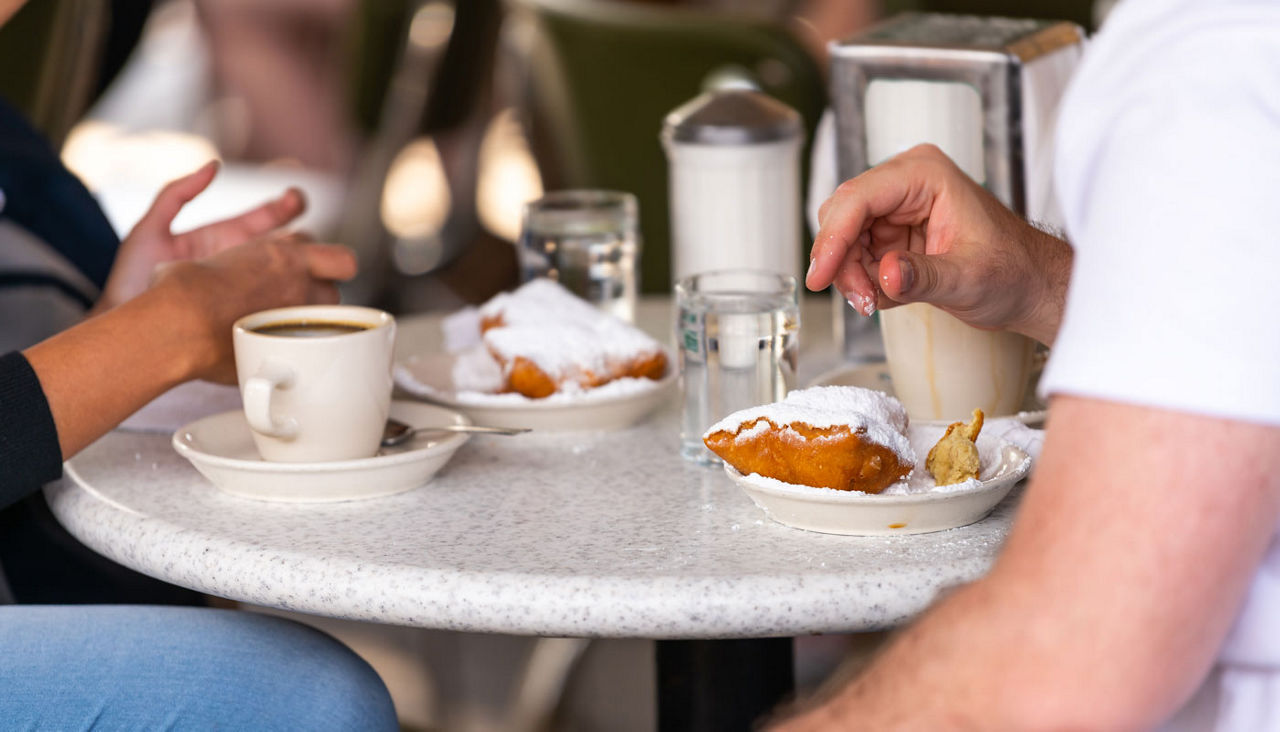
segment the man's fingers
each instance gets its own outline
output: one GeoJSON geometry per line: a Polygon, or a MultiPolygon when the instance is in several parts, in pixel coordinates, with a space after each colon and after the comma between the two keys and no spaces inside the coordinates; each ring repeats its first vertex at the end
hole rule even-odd
{"type": "Polygon", "coordinates": [[[863,234],[855,241],[855,245],[848,249],[835,276],[832,281],[836,288],[860,314],[869,316],[875,312],[878,292],[877,285],[868,273],[867,266],[868,261],[867,250],[869,235],[863,234]]]}
{"type": "Polygon", "coordinates": [[[897,251],[888,254],[881,260],[878,273],[880,287],[889,298],[900,303],[917,302],[926,302],[947,308],[961,306],[958,297],[964,284],[963,279],[964,275],[952,255],[927,255],[897,251]]]}
{"type": "Polygon", "coordinates": [[[216,159],[210,161],[194,172],[170,182],[162,188],[149,210],[138,223],[135,229],[148,229],[159,233],[168,234],[172,223],[184,205],[206,189],[216,175],[219,165],[216,159]]]}
{"type": "Polygon", "coordinates": [[[857,178],[843,184],[823,206],[825,211],[824,224],[817,234],[811,252],[811,262],[804,284],[811,290],[821,290],[833,282],[850,249],[857,246],[857,241],[863,232],[865,219],[865,208],[855,185],[857,178]]]}
{"type": "Polygon", "coordinates": [[[914,225],[927,220],[939,180],[929,165],[920,165],[912,158],[901,161],[895,160],[872,169],[842,184],[820,210],[822,224],[812,249],[810,270],[806,277],[806,286],[816,291],[832,283],[841,269],[848,250],[857,246],[858,240],[879,217],[891,217],[895,225],[914,225]]]}
{"type": "Polygon", "coordinates": [[[357,272],[357,261],[353,252],[345,246],[330,244],[306,244],[304,250],[310,275],[318,280],[339,281],[345,281],[354,277],[357,272]]]}
{"type": "Polygon", "coordinates": [[[828,197],[820,206],[817,215],[817,220],[819,228],[823,226],[833,201],[833,197],[828,197]]]}
{"type": "Polygon", "coordinates": [[[902,304],[894,300],[887,295],[879,284],[880,282],[879,274],[880,262],[876,261],[865,267],[871,281],[878,284],[874,289],[875,295],[875,310],[880,311],[890,309],[902,304]]]}

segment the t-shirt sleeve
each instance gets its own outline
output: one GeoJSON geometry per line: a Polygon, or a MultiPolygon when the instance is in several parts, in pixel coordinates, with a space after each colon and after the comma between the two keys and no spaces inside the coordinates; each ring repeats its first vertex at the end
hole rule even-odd
{"type": "Polygon", "coordinates": [[[0,357],[0,509],[32,493],[46,483],[60,477],[62,468],[61,452],[55,423],[37,376],[21,352],[11,352],[0,357]]]}
{"type": "Polygon", "coordinates": [[[1209,7],[1167,20],[1144,18],[1143,27],[1126,36],[1124,23],[1111,37],[1099,36],[1064,103],[1057,154],[1058,188],[1076,257],[1063,323],[1040,387],[1043,393],[1071,394],[1269,424],[1280,423],[1280,188],[1280,9],[1260,8],[1265,19],[1238,13],[1201,18],[1196,15],[1218,12],[1210,3],[1209,7]]]}

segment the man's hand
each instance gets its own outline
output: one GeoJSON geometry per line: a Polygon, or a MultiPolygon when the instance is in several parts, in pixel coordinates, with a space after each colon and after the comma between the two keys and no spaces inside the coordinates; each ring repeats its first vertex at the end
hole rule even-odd
{"type": "Polygon", "coordinates": [[[206,258],[269,233],[292,221],[305,210],[305,201],[300,191],[291,188],[279,197],[241,215],[176,235],[171,232],[172,222],[184,206],[209,186],[218,171],[217,161],[211,161],[193,173],[168,183],[157,196],[150,209],[138,222],[122,244],[100,299],[94,309],[95,313],[111,308],[139,294],[150,285],[158,266],[177,261],[206,258]]]}
{"type": "Polygon", "coordinates": [[[1029,225],[968,177],[935,146],[921,144],[842,184],[819,210],[819,228],[805,285],[816,291],[832,283],[862,315],[908,302],[928,302],[974,326],[990,329],[1010,329],[1049,344],[1055,336],[1061,317],[1072,258],[1070,245],[1029,225]]]}

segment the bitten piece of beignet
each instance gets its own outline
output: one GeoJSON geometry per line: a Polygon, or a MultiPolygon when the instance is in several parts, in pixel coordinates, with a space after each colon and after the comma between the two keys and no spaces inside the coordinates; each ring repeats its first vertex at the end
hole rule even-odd
{"type": "Polygon", "coordinates": [[[943,436],[928,453],[926,460],[926,468],[939,486],[958,484],[973,478],[977,478],[981,469],[980,455],[975,443],[981,431],[984,421],[984,414],[981,409],[974,409],[970,423],[957,422],[950,424],[943,436]]]}

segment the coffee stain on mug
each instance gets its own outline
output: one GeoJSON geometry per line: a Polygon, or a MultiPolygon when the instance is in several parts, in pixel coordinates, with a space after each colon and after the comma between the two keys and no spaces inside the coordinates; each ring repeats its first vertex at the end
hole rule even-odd
{"type": "Polygon", "coordinates": [[[934,359],[934,332],[933,317],[934,311],[933,307],[922,308],[923,314],[922,322],[924,327],[925,337],[924,341],[925,345],[924,359],[927,366],[926,374],[930,391],[933,419],[942,419],[942,408],[941,397],[937,383],[937,365],[934,359]]]}
{"type": "Polygon", "coordinates": [[[1003,403],[1002,377],[1001,368],[1002,362],[999,356],[998,338],[991,338],[988,342],[989,360],[991,367],[989,371],[992,381],[992,392],[993,396],[989,404],[983,406],[984,411],[990,414],[996,414],[1000,411],[997,407],[1003,403]]]}

